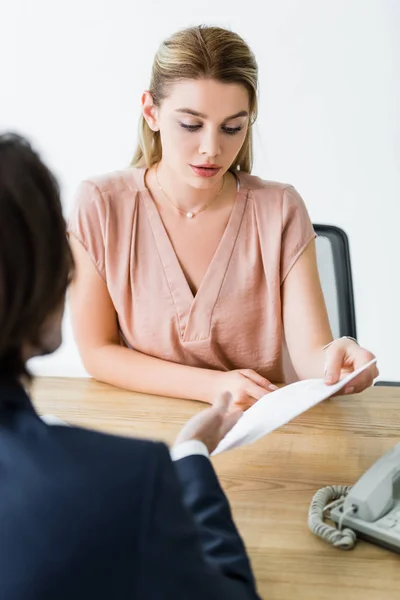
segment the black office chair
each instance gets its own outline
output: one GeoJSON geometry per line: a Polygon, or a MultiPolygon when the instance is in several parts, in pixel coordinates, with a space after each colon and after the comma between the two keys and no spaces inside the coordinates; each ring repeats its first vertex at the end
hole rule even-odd
{"type": "MultiPolygon", "coordinates": [[[[316,242],[318,268],[332,332],[334,338],[346,335],[357,338],[351,267],[348,238],[343,230],[334,226],[314,224],[314,229],[318,236],[316,242]]],[[[375,382],[374,386],[400,386],[400,381],[381,381],[375,382]]]]}
{"type": "Polygon", "coordinates": [[[348,238],[343,230],[335,226],[314,224],[314,229],[318,237],[316,239],[317,260],[320,279],[332,331],[333,337],[351,336],[357,339],[351,265],[348,238]]]}

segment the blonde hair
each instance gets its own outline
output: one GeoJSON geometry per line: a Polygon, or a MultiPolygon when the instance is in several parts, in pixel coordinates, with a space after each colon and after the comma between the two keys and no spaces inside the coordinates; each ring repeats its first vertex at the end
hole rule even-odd
{"type": "MultiPolygon", "coordinates": [[[[258,67],[252,51],[246,43],[238,34],[219,27],[198,26],[185,29],[176,33],[161,44],[154,59],[149,90],[156,106],[160,106],[162,101],[168,96],[169,89],[175,82],[187,79],[199,79],[210,78],[225,83],[234,83],[244,85],[249,92],[250,122],[246,136],[240,151],[229,170],[239,170],[250,173],[252,168],[253,154],[252,126],[257,116],[257,97],[258,67]]],[[[131,164],[135,167],[149,167],[161,160],[162,152],[160,133],[151,129],[141,114],[139,129],[139,142],[131,164]]]]}

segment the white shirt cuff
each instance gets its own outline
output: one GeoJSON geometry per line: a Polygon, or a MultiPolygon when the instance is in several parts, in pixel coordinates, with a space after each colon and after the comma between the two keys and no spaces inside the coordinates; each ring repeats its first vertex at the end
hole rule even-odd
{"type": "Polygon", "coordinates": [[[207,448],[205,444],[198,440],[188,440],[177,445],[172,448],[170,452],[171,458],[174,462],[175,461],[179,460],[191,455],[202,455],[209,458],[209,453],[207,448]]]}

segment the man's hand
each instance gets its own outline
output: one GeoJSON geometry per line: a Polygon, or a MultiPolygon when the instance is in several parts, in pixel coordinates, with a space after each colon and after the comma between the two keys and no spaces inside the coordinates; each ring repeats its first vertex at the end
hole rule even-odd
{"type": "Polygon", "coordinates": [[[174,446],[186,441],[193,440],[197,440],[203,442],[206,446],[210,454],[215,450],[219,443],[232,428],[243,414],[242,410],[235,408],[232,409],[231,405],[233,400],[232,396],[228,391],[217,398],[211,407],[194,416],[184,425],[175,441],[174,446]]]}

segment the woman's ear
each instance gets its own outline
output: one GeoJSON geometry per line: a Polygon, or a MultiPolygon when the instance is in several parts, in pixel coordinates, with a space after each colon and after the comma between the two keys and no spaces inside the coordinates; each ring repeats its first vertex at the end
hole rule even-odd
{"type": "Polygon", "coordinates": [[[155,104],[151,93],[147,89],[142,95],[142,114],[148,125],[152,131],[159,131],[158,118],[158,110],[155,104]]]}

